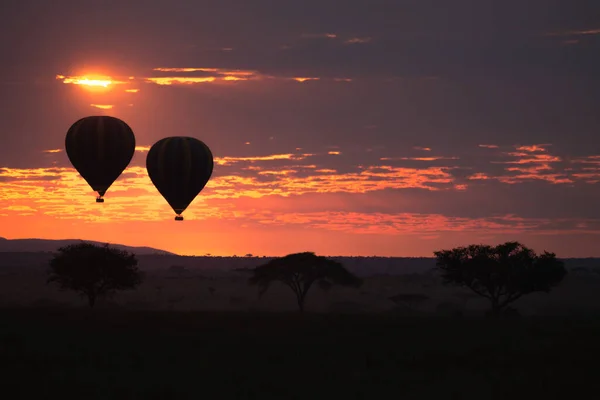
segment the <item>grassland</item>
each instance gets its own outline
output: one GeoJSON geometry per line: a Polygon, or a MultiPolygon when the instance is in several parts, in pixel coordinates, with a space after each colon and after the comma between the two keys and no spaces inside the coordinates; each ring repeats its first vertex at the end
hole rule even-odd
{"type": "Polygon", "coordinates": [[[27,255],[4,259],[4,267],[0,268],[0,369],[3,397],[13,399],[249,399],[489,399],[593,397],[600,387],[596,367],[600,353],[600,275],[592,268],[574,270],[553,293],[527,296],[516,304],[523,317],[492,320],[482,316],[488,304],[460,289],[444,287],[432,272],[367,276],[360,290],[336,288],[326,293],[315,288],[309,295],[305,316],[295,312],[294,296],[287,288],[275,285],[264,298],[258,300],[256,288],[247,286],[245,273],[212,274],[191,264],[184,270],[158,266],[147,270],[146,279],[140,288],[101,302],[93,313],[85,308],[85,302],[72,293],[63,293],[45,284],[44,259],[27,255]],[[395,304],[389,297],[403,293],[419,293],[424,300],[415,305],[395,304]]]}
{"type": "Polygon", "coordinates": [[[498,320],[479,318],[410,317],[386,314],[328,314],[144,311],[29,309],[0,309],[0,353],[4,392],[14,394],[5,398],[150,399],[333,399],[383,399],[387,398],[422,399],[436,398],[477,399],[590,397],[598,389],[597,362],[600,351],[600,318],[533,317],[498,320]]]}

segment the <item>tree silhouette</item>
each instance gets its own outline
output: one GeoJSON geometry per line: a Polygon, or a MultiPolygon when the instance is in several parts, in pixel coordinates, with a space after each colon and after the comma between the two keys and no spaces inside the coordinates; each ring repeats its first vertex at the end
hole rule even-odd
{"type": "Polygon", "coordinates": [[[362,284],[362,280],[351,273],[340,263],[322,256],[317,256],[312,251],[292,254],[279,258],[273,259],[266,263],[253,269],[253,275],[249,279],[249,284],[259,285],[259,296],[263,295],[268,289],[271,283],[278,281],[290,287],[295,293],[299,310],[303,313],[306,296],[312,285],[317,281],[321,288],[326,289],[335,284],[345,286],[358,287],[362,284]]]}
{"type": "Polygon", "coordinates": [[[496,246],[482,245],[473,245],[435,252],[437,268],[441,273],[444,283],[467,287],[475,293],[490,300],[492,309],[489,315],[500,315],[507,305],[515,301],[524,295],[536,292],[549,292],[551,288],[559,284],[567,273],[563,263],[557,259],[554,253],[545,252],[537,256],[532,250],[517,242],[508,242],[496,246]]]}
{"type": "Polygon", "coordinates": [[[109,295],[119,290],[135,289],[142,282],[142,274],[137,267],[138,262],[135,255],[123,250],[112,248],[107,245],[101,246],[82,242],[82,243],[61,247],[50,261],[49,277],[47,283],[56,282],[62,290],[72,290],[78,292],[83,296],[87,297],[89,306],[93,308],[98,297],[109,295]]]}

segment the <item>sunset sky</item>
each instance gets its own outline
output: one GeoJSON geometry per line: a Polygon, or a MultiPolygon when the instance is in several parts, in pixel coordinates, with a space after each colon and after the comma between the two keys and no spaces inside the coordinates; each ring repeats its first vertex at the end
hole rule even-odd
{"type": "Polygon", "coordinates": [[[600,256],[600,4],[595,0],[360,0],[268,0],[171,1],[145,0],[49,1],[19,0],[0,4],[2,62],[0,66],[0,236],[8,238],[78,238],[155,247],[183,254],[246,255],[280,255],[304,250],[331,255],[429,256],[436,250],[460,245],[518,240],[538,251],[554,251],[559,256],[600,256]],[[63,150],[66,131],[75,120],[88,115],[111,115],[125,120],[135,132],[138,148],[130,166],[107,192],[105,204],[95,204],[95,194],[72,168],[63,150]],[[185,222],[175,222],[172,210],[150,182],[144,166],[148,148],[160,138],[176,135],[192,136],[202,140],[214,151],[215,167],[211,181],[184,214],[185,222]]]}

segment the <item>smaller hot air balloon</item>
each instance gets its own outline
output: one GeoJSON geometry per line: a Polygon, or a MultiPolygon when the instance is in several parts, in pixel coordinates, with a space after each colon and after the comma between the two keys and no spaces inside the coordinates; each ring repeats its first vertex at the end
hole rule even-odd
{"type": "Polygon", "coordinates": [[[66,135],[65,144],[66,152],[72,165],[99,196],[95,201],[99,203],[105,202],[103,197],[108,189],[121,174],[129,164],[135,152],[135,137],[131,128],[123,121],[117,118],[108,116],[89,116],[76,121],[69,129],[66,135]]]}
{"type": "Polygon", "coordinates": [[[159,192],[165,199],[177,215],[174,220],[183,221],[182,213],[202,190],[210,179],[213,171],[213,154],[207,145],[198,139],[180,136],[163,138],[154,144],[147,153],[146,166],[150,179],[159,192]]]}

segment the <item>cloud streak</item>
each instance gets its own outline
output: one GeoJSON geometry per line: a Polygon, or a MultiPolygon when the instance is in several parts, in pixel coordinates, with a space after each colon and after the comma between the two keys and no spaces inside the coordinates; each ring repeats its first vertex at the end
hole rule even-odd
{"type": "MultiPolygon", "coordinates": [[[[299,196],[332,194],[359,195],[387,191],[418,190],[434,192],[453,192],[470,191],[469,185],[492,180],[508,185],[522,184],[531,180],[545,181],[550,184],[595,184],[600,174],[600,156],[594,155],[574,160],[568,172],[550,164],[561,162],[560,158],[548,153],[548,145],[527,146],[513,146],[516,151],[498,151],[499,155],[506,158],[502,161],[490,161],[504,166],[502,174],[495,176],[489,173],[477,172],[469,175],[466,183],[453,174],[457,165],[433,166],[426,163],[437,161],[460,161],[460,157],[381,157],[379,163],[370,165],[354,165],[354,169],[343,172],[326,166],[324,157],[337,153],[336,158],[345,156],[341,151],[317,153],[291,153],[249,156],[232,156],[216,157],[214,176],[196,201],[199,205],[186,212],[193,218],[203,215],[216,215],[227,211],[221,209],[225,200],[235,201],[246,198],[260,199],[274,197],[295,198],[299,196]],[[423,164],[417,167],[407,167],[393,163],[416,160],[423,164]]],[[[27,206],[27,214],[35,210],[59,218],[122,220],[160,220],[169,216],[170,211],[166,203],[154,189],[143,166],[129,166],[106,194],[111,211],[101,211],[92,200],[91,190],[72,167],[57,167],[28,169],[0,168],[0,198],[5,206],[0,209],[4,213],[18,213],[18,206],[27,206]]],[[[135,150],[140,153],[148,152],[150,145],[139,145],[135,150]]],[[[61,149],[43,150],[50,156],[62,153],[61,149]]]]}
{"type": "MultiPolygon", "coordinates": [[[[300,83],[324,80],[334,82],[352,82],[353,78],[343,77],[295,76],[275,75],[253,70],[195,67],[158,67],[151,70],[155,76],[146,76],[130,77],[126,80],[105,76],[91,78],[86,75],[77,75],[73,76],[57,75],[56,79],[65,84],[79,86],[88,90],[117,90],[117,87],[125,85],[130,86],[138,86],[144,84],[152,84],[164,86],[182,85],[186,86],[212,84],[229,84],[252,81],[294,81],[300,83]]],[[[125,93],[137,93],[141,90],[137,87],[122,89],[125,93]]]]}

